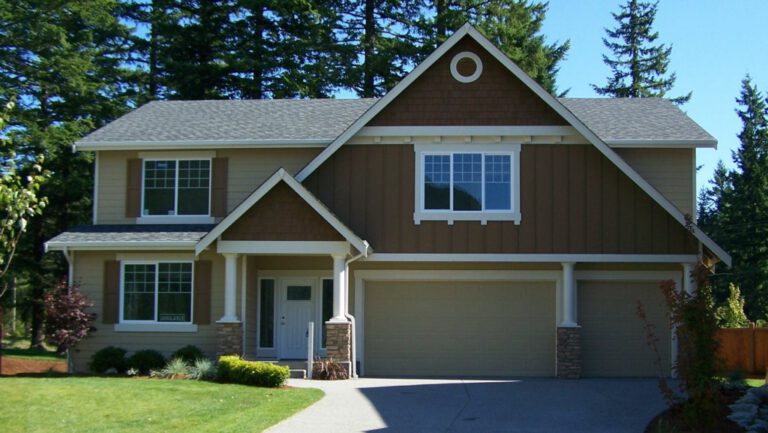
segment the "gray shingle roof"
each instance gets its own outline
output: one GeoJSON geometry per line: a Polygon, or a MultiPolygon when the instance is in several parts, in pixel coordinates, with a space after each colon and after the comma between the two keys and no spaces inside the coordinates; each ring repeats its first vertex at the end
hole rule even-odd
{"type": "Polygon", "coordinates": [[[560,98],[559,100],[588,127],[607,143],[627,141],[694,142],[715,144],[716,140],[669,100],[657,98],[560,98]]]}
{"type": "Polygon", "coordinates": [[[50,248],[58,245],[73,244],[102,243],[109,242],[113,243],[172,242],[184,242],[195,243],[207,234],[215,225],[210,224],[194,225],[87,225],[74,227],[58,235],[46,243],[50,248]]]}
{"type": "Polygon", "coordinates": [[[321,99],[307,100],[286,99],[282,100],[215,100],[193,101],[157,101],[151,102],[121,117],[81,139],[78,144],[113,142],[182,141],[215,141],[240,142],[263,140],[287,141],[294,140],[320,140],[331,141],[339,135],[374,103],[376,99],[321,99]]]}
{"type": "MultiPolygon", "coordinates": [[[[378,100],[373,98],[361,99],[263,100],[154,101],[143,106],[84,137],[77,145],[113,143],[134,143],[153,144],[195,142],[242,144],[261,142],[276,144],[286,144],[315,141],[319,144],[327,144],[337,137],[378,100]]],[[[683,143],[713,144],[717,141],[670,101],[658,98],[563,98],[559,100],[606,143],[655,141],[661,144],[683,143]]]]}

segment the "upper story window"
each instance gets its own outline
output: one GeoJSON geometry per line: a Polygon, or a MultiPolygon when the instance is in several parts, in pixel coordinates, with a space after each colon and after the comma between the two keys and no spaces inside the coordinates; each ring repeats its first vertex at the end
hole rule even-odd
{"type": "Polygon", "coordinates": [[[142,216],[210,216],[211,163],[210,159],[192,160],[145,160],[144,163],[142,216]]]}
{"type": "Polygon", "coordinates": [[[520,223],[519,196],[519,144],[484,145],[416,144],[415,149],[417,155],[416,174],[416,209],[413,220],[418,224],[423,220],[444,220],[450,223],[456,220],[475,220],[484,223],[490,220],[509,220],[520,223]]]}
{"type": "Polygon", "coordinates": [[[121,322],[147,322],[192,323],[193,275],[192,262],[142,262],[140,263],[124,263],[122,269],[121,322]]]}

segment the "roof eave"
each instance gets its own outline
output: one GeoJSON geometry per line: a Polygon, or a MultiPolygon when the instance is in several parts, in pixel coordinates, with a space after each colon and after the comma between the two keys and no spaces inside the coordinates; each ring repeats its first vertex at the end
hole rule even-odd
{"type": "Polygon", "coordinates": [[[178,140],[144,141],[78,141],[73,144],[73,151],[126,150],[168,150],[189,149],[190,147],[209,148],[294,148],[325,147],[333,141],[332,139],[260,139],[258,140],[178,140]]]}
{"type": "Polygon", "coordinates": [[[121,249],[119,250],[186,250],[193,251],[197,242],[195,241],[94,241],[72,242],[50,241],[44,244],[45,251],[88,250],[96,250],[100,251],[121,249]]]}
{"type": "Polygon", "coordinates": [[[652,140],[619,139],[611,140],[603,140],[608,145],[613,148],[717,148],[718,143],[716,139],[694,140],[652,140]]]}

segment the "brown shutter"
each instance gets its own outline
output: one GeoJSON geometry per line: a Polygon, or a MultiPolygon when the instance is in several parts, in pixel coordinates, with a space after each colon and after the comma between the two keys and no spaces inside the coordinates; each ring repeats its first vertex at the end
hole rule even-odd
{"type": "Polygon", "coordinates": [[[227,213],[227,193],[228,171],[228,158],[213,158],[212,163],[212,190],[211,203],[212,207],[211,214],[215,217],[225,217],[227,213]]]}
{"type": "Polygon", "coordinates": [[[131,218],[141,217],[141,191],[142,169],[142,159],[128,159],[127,164],[127,184],[126,207],[126,217],[131,218]]]}
{"type": "Polygon", "coordinates": [[[103,297],[102,324],[114,324],[118,322],[119,310],[119,297],[120,265],[120,261],[104,261],[104,268],[103,297]]]}
{"type": "Polygon", "coordinates": [[[200,325],[206,325],[210,324],[211,300],[211,284],[212,272],[211,274],[212,265],[211,261],[200,260],[195,262],[194,277],[194,312],[193,323],[200,325]]]}

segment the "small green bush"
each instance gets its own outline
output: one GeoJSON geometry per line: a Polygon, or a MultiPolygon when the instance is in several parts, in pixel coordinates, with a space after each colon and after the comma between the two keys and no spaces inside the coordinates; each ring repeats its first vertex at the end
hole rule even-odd
{"type": "Polygon", "coordinates": [[[269,363],[243,360],[236,356],[220,356],[218,363],[218,378],[223,381],[228,382],[265,387],[281,387],[287,380],[290,373],[288,367],[284,367],[269,363]]]}
{"type": "Polygon", "coordinates": [[[193,345],[188,345],[181,348],[176,351],[171,355],[171,359],[181,359],[191,365],[198,359],[206,358],[201,349],[193,345]]]}
{"type": "Polygon", "coordinates": [[[112,346],[108,346],[94,353],[89,366],[91,371],[98,374],[103,374],[112,369],[121,374],[125,372],[127,368],[126,357],[127,350],[112,346]]]}
{"type": "Polygon", "coordinates": [[[190,366],[188,375],[189,379],[198,380],[203,380],[212,379],[216,374],[216,369],[210,359],[204,358],[200,358],[195,361],[193,365],[190,366]]]}
{"type": "Polygon", "coordinates": [[[160,369],[165,366],[166,361],[162,354],[154,350],[141,350],[143,351],[138,351],[128,358],[128,367],[137,370],[142,374],[149,374],[150,371],[160,369]]]}
{"type": "Polygon", "coordinates": [[[156,372],[155,377],[168,378],[168,379],[181,378],[186,378],[190,371],[190,367],[183,359],[179,358],[173,358],[158,372],[156,372]]]}

